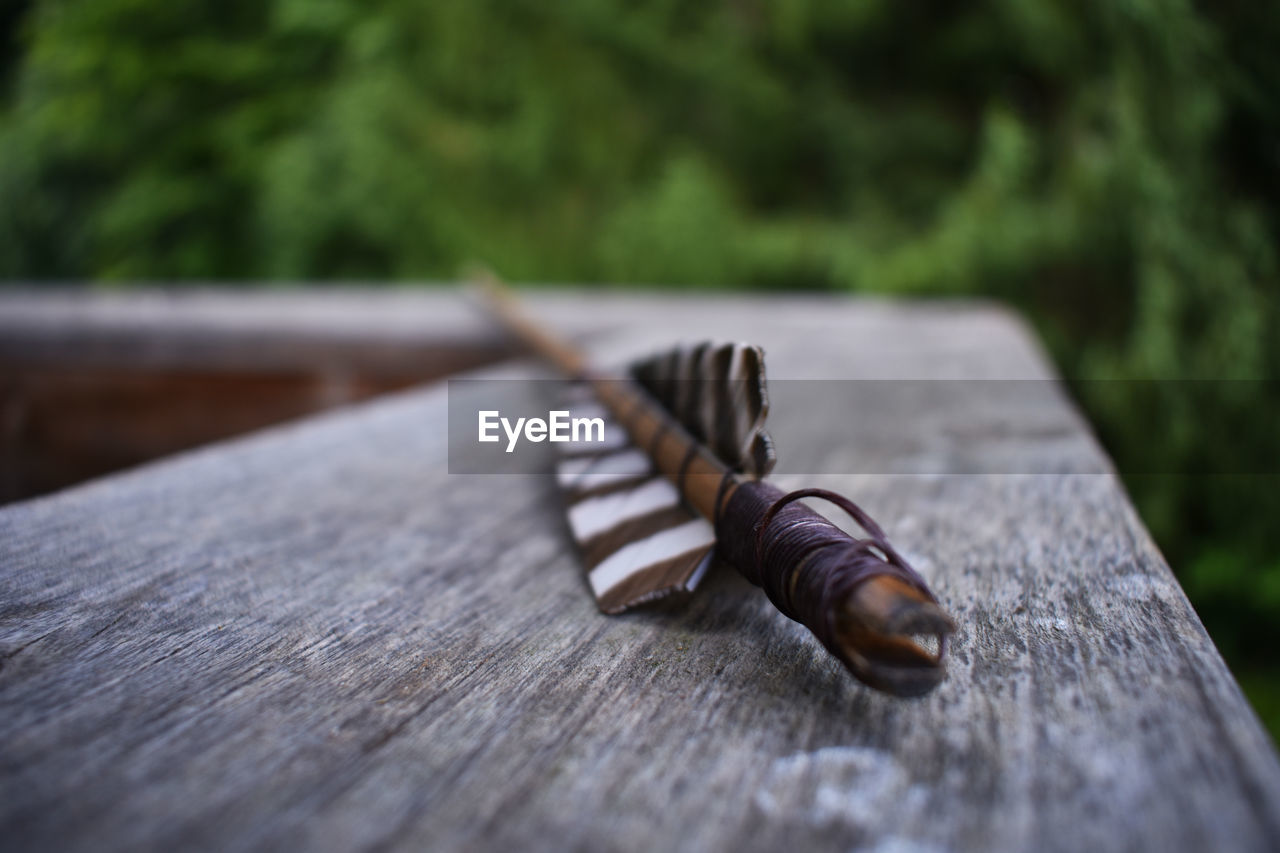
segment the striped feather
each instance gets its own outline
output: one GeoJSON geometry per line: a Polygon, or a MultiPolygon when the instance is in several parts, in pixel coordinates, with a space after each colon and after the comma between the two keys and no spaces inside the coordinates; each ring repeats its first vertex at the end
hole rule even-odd
{"type": "Polygon", "coordinates": [[[767,475],[776,461],[772,440],[765,429],[768,405],[762,349],[744,344],[714,344],[705,342],[680,347],[639,362],[632,367],[632,375],[701,443],[707,445],[718,458],[734,470],[757,479],[767,475]]]}
{"type": "MultiPolygon", "coordinates": [[[[655,469],[646,454],[631,444],[626,434],[595,399],[587,383],[573,383],[564,398],[574,417],[602,417],[605,422],[605,441],[562,444],[556,475],[566,498],[568,523],[580,550],[590,587],[602,612],[615,613],[679,592],[691,592],[709,568],[715,543],[714,527],[684,505],[675,486],[655,469]]],[[[700,441],[738,471],[760,478],[774,463],[772,443],[763,426],[768,409],[761,350],[752,346],[703,344],[680,348],[638,363],[631,369],[638,380],[700,441]]]]}
{"type": "Polygon", "coordinates": [[[557,476],[567,501],[569,526],[580,550],[590,586],[601,610],[612,614],[678,592],[691,592],[710,564],[715,537],[710,524],[685,508],[673,484],[655,471],[645,454],[628,443],[620,448],[605,447],[592,455],[566,453],[559,462],[557,476]]]}

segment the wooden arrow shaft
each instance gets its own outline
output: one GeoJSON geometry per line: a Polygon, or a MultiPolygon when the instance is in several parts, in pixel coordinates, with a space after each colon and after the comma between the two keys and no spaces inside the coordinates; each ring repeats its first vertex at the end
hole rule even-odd
{"type": "Polygon", "coordinates": [[[648,454],[660,472],[676,485],[684,500],[706,519],[715,521],[717,515],[717,498],[722,506],[741,482],[739,477],[696,440],[639,384],[628,378],[605,375],[593,369],[584,354],[572,345],[535,322],[524,313],[515,297],[495,280],[487,279],[480,283],[480,288],[494,316],[532,351],[567,375],[589,382],[599,400],[626,431],[634,445],[648,454]]]}

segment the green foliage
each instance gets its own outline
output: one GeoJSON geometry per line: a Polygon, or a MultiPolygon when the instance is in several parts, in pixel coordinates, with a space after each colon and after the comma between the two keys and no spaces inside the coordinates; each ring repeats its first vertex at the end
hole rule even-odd
{"type": "MultiPolygon", "coordinates": [[[[509,278],[995,296],[1027,312],[1070,378],[1253,379],[1278,376],[1276,239],[1280,198],[1279,17],[1262,5],[1229,0],[1199,9],[1182,0],[996,0],[916,6],[883,0],[707,3],[625,0],[414,2],[403,0],[34,0],[0,16],[0,40],[17,47],[0,60],[0,276],[29,278],[160,279],[411,279],[452,277],[465,262],[484,261],[509,278]]],[[[1123,471],[1143,513],[1221,645],[1279,731],[1277,672],[1265,652],[1280,617],[1280,550],[1275,475],[1248,474],[1273,445],[1274,396],[1259,415],[1256,383],[1217,383],[1211,405],[1185,385],[1081,382],[1075,388],[1123,471]],[[1189,470],[1234,475],[1168,477],[1189,470]]]]}

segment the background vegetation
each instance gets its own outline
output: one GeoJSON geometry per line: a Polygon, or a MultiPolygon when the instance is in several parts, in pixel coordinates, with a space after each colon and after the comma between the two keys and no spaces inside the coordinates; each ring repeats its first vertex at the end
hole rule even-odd
{"type": "Polygon", "coordinates": [[[0,8],[0,277],[95,279],[416,279],[453,277],[465,261],[482,260],[512,279],[989,296],[1010,302],[1034,320],[1067,377],[1212,379],[1210,399],[1183,393],[1187,383],[1080,382],[1076,389],[1123,470],[1146,520],[1271,730],[1280,730],[1280,672],[1270,651],[1280,631],[1280,543],[1276,467],[1258,475],[1258,457],[1274,458],[1274,418],[1258,413],[1266,383],[1221,381],[1278,377],[1276,229],[1280,221],[1280,14],[1245,0],[998,0],[912,4],[875,0],[680,2],[673,0],[12,0],[0,8]]]}

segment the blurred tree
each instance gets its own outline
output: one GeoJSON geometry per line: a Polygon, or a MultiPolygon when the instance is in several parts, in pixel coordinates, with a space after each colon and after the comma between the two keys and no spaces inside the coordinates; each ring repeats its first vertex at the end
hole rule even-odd
{"type": "MultiPolygon", "coordinates": [[[[1231,0],[1198,8],[1183,0],[947,0],[922,9],[886,0],[692,3],[673,0],[444,0],[428,3],[399,0],[36,0],[9,5],[0,17],[0,90],[0,275],[25,278],[166,279],[414,279],[452,276],[465,261],[482,260],[514,279],[992,295],[1022,308],[1036,323],[1068,377],[1254,379],[1278,376],[1276,236],[1280,203],[1279,15],[1264,5],[1231,0]]],[[[1075,387],[1123,471],[1145,517],[1254,699],[1280,731],[1280,676],[1267,651],[1280,619],[1280,534],[1270,520],[1277,504],[1275,474],[1249,475],[1251,461],[1273,445],[1271,384],[1218,382],[1211,406],[1178,383],[1079,382],[1075,387]],[[1187,470],[1237,472],[1231,476],[1156,476],[1187,470]],[[1228,433],[1215,431],[1206,412],[1220,410],[1228,433]]]]}

